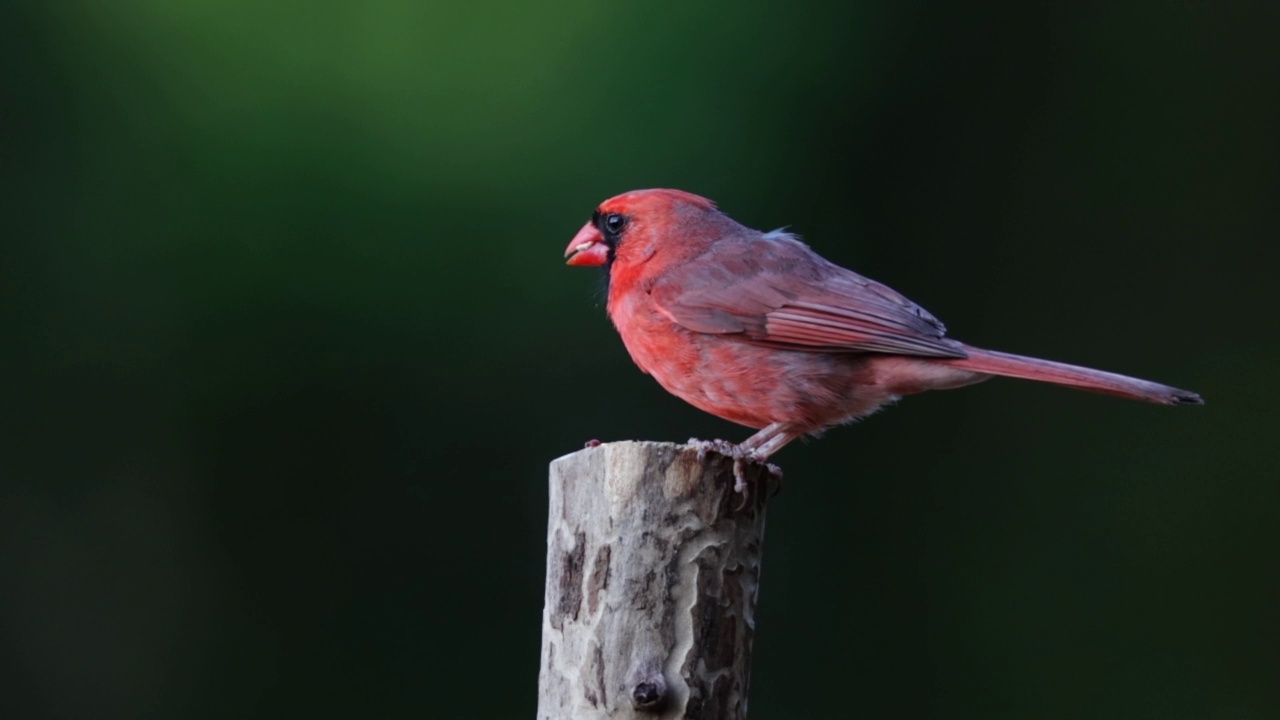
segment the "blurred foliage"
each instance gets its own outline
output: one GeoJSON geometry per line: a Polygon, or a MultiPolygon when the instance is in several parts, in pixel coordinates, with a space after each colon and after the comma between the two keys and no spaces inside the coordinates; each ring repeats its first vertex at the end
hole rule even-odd
{"type": "Polygon", "coordinates": [[[1276,717],[1280,525],[1276,405],[1280,342],[1265,326],[1276,307],[1276,198],[1280,196],[1280,13],[1274,3],[1014,3],[977,9],[918,3],[562,3],[69,1],[0,6],[0,67],[3,71],[0,257],[0,468],[0,646],[11,661],[3,717],[528,717],[534,711],[542,588],[546,462],[592,439],[747,435],[670,397],[631,365],[602,311],[596,276],[562,267],[562,247],[600,200],[633,187],[674,186],[708,195],[749,226],[791,226],[827,257],[895,286],[945,319],[956,336],[975,343],[1126,371],[1202,391],[1207,408],[1175,411],[1007,381],[925,397],[781,455],[789,487],[772,505],[752,697],[753,717],[1252,718],[1276,717]]]}

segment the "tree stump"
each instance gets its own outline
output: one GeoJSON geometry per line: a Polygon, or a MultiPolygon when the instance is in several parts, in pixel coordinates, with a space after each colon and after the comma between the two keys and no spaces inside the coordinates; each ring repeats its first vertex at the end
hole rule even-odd
{"type": "Polygon", "coordinates": [[[745,719],[769,475],[761,466],[748,466],[748,496],[733,491],[732,461],[714,452],[699,460],[696,450],[668,443],[622,442],[594,446],[558,459],[551,464],[547,563],[538,720],[641,718],[695,718],[703,720],[745,719]]]}

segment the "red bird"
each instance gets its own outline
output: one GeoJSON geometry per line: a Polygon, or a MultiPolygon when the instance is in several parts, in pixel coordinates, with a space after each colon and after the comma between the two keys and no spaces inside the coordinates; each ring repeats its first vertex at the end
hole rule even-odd
{"type": "Polygon", "coordinates": [[[1110,395],[1169,405],[1202,404],[1198,394],[1152,382],[1088,368],[972,347],[946,337],[944,326],[928,312],[890,288],[825,260],[794,236],[780,230],[764,233],[745,227],[719,211],[711,200],[679,190],[654,189],[629,192],[604,201],[565,250],[568,266],[604,266],[609,274],[607,310],[634,362],[672,394],[717,417],[760,430],[741,444],[702,443],[734,458],[738,490],[745,490],[742,460],[763,461],[796,438],[862,418],[904,395],[974,384],[998,375],[1047,382],[1110,395]]]}

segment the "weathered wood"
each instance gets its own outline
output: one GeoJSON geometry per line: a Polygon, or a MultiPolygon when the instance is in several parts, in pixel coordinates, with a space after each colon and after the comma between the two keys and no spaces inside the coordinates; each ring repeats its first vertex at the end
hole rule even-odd
{"type": "Polygon", "coordinates": [[[625,718],[727,720],[745,718],[767,493],[767,474],[758,466],[748,468],[750,490],[747,500],[733,490],[732,461],[713,453],[700,461],[695,450],[669,443],[621,442],[587,448],[551,463],[547,566],[538,720],[625,718]]]}

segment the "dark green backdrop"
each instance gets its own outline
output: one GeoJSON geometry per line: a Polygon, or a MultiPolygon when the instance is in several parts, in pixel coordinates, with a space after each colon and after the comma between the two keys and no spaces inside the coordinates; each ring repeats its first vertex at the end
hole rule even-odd
{"type": "Polygon", "coordinates": [[[598,272],[563,268],[562,248],[601,199],[632,188],[672,185],[707,195],[753,227],[790,225],[824,255],[903,290],[970,342],[1128,371],[1203,392],[1205,409],[1160,408],[1010,381],[912,399],[864,423],[781,453],[789,487],[772,505],[752,691],[753,718],[1266,718],[1280,715],[1280,453],[1275,319],[1280,161],[1280,13],[1276,5],[1181,1],[944,9],[920,3],[648,3],[67,1],[5,4],[0,13],[0,331],[0,652],[10,660],[0,701],[4,718],[531,718],[537,686],[547,462],[590,439],[744,437],[748,433],[682,405],[632,366],[601,308],[598,272]]]}

